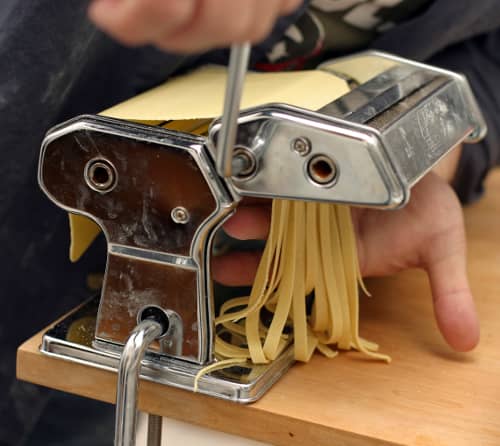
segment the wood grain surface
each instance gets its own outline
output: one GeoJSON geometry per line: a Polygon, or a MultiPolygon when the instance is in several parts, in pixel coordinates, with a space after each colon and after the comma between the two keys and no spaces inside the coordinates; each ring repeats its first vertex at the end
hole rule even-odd
{"type": "MultiPolygon", "coordinates": [[[[430,291],[426,277],[421,271],[409,271],[391,278],[371,280],[367,284],[374,297],[362,299],[361,335],[379,343],[382,351],[391,355],[394,361],[389,365],[366,360],[354,353],[344,354],[332,361],[316,355],[309,364],[296,364],[258,403],[244,406],[147,382],[141,382],[140,408],[146,411],[277,445],[412,445],[419,446],[500,445],[500,242],[500,170],[495,170],[488,179],[486,198],[466,209],[465,214],[469,245],[469,271],[481,321],[481,343],[474,352],[467,354],[454,353],[446,345],[440,336],[433,318],[430,291]]],[[[114,402],[116,376],[112,373],[42,356],[38,350],[41,340],[40,332],[21,346],[18,351],[17,373],[20,379],[108,402],[114,402]]]]}

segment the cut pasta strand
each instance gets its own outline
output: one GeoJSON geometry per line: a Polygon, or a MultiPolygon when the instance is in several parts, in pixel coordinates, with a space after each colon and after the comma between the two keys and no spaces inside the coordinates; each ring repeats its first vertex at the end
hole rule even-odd
{"type": "Polygon", "coordinates": [[[325,203],[279,200],[273,200],[270,234],[255,279],[250,296],[231,299],[223,304],[216,320],[218,334],[216,338],[215,351],[221,366],[227,361],[247,359],[256,364],[263,364],[275,360],[293,339],[295,360],[308,362],[315,350],[330,358],[335,357],[339,350],[355,349],[372,358],[389,362],[391,358],[377,352],[378,345],[359,337],[359,285],[365,290],[360,273],[355,235],[349,207],[325,203]],[[267,327],[261,321],[261,312],[264,307],[274,315],[267,327]],[[222,339],[220,335],[221,331],[230,338],[230,342],[222,339]]]}
{"type": "Polygon", "coordinates": [[[196,392],[198,391],[199,381],[202,376],[211,372],[239,365],[243,365],[248,361],[245,359],[241,359],[235,358],[237,359],[227,359],[219,361],[208,366],[200,370],[196,375],[194,379],[194,384],[193,391],[196,392]]]}

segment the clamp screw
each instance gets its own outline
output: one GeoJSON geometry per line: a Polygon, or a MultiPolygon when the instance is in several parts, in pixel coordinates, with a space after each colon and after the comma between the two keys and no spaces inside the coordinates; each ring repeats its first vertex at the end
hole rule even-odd
{"type": "Polygon", "coordinates": [[[303,137],[298,137],[292,141],[292,150],[301,156],[305,156],[310,152],[311,148],[311,144],[309,140],[307,138],[303,137]]]}
{"type": "Polygon", "coordinates": [[[171,217],[174,222],[180,224],[184,224],[188,223],[189,219],[190,218],[189,213],[186,208],[179,206],[172,209],[171,213],[171,217]]]}

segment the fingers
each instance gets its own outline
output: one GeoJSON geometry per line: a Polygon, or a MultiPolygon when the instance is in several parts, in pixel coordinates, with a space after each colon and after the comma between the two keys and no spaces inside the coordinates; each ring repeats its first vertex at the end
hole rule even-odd
{"type": "Polygon", "coordinates": [[[194,52],[246,41],[254,43],[261,41],[270,33],[274,23],[279,16],[291,12],[300,5],[300,0],[130,0],[94,0],[89,9],[89,16],[97,26],[125,44],[136,45],[151,43],[167,50],[181,52],[194,52]]]}
{"type": "Polygon", "coordinates": [[[270,31],[280,12],[280,0],[204,0],[199,2],[199,6],[195,18],[190,25],[173,33],[164,34],[158,43],[162,48],[182,52],[203,51],[213,48],[226,46],[230,43],[242,43],[246,41],[253,43],[263,40],[270,31]]]}
{"type": "Polygon", "coordinates": [[[434,173],[429,173],[412,190],[412,196],[407,206],[400,210],[391,212],[366,209],[353,209],[352,215],[357,235],[359,260],[362,275],[379,276],[389,275],[405,269],[417,267],[425,269],[429,277],[432,291],[436,320],[440,330],[451,347],[458,351],[466,351],[475,347],[479,340],[479,324],[466,273],[466,247],[464,226],[461,206],[451,187],[434,173]]]}
{"type": "Polygon", "coordinates": [[[427,220],[424,227],[429,235],[423,241],[419,250],[421,257],[421,265],[428,273],[432,291],[435,315],[438,326],[443,336],[451,347],[458,351],[467,351],[473,349],[479,341],[479,323],[467,276],[466,265],[466,240],[461,206],[455,194],[445,181],[434,174],[430,174],[422,180],[422,186],[417,192],[417,202],[430,204],[425,213],[427,220]]]}
{"type": "Polygon", "coordinates": [[[239,286],[250,285],[253,283],[262,252],[234,252],[229,254],[212,258],[212,276],[214,280],[228,286],[239,286]]]}
{"type": "Polygon", "coordinates": [[[133,46],[145,44],[154,42],[159,33],[173,33],[185,26],[190,22],[195,14],[195,9],[197,1],[193,0],[93,0],[88,11],[89,17],[97,26],[124,44],[133,46]]]}
{"type": "Polygon", "coordinates": [[[224,228],[225,232],[232,237],[242,240],[255,240],[264,239],[268,236],[271,217],[271,210],[269,206],[252,205],[254,206],[240,206],[232,217],[225,223],[224,228]]]}
{"type": "Polygon", "coordinates": [[[429,276],[433,297],[435,315],[439,329],[450,346],[457,351],[468,351],[474,348],[479,341],[479,324],[473,299],[468,282],[466,268],[465,239],[462,222],[457,227],[435,239],[431,248],[423,261],[429,276]]]}
{"type": "Polygon", "coordinates": [[[300,6],[301,2],[300,0],[282,0],[282,6],[281,10],[283,15],[291,14],[293,12],[300,6]]]}
{"type": "MultiPolygon", "coordinates": [[[[248,199],[246,201],[247,205],[243,205],[238,208],[236,213],[225,223],[224,228],[225,232],[232,237],[242,240],[253,240],[266,239],[268,234],[271,216],[271,209],[269,200],[258,200],[248,199]]],[[[218,282],[228,286],[243,286],[252,284],[259,264],[262,252],[248,251],[246,252],[234,252],[224,255],[212,258],[212,278],[218,282]]]]}

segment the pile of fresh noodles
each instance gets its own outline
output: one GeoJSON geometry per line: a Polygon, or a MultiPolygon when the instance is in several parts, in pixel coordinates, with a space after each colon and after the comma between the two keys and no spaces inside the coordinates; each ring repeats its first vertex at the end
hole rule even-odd
{"type": "Polygon", "coordinates": [[[390,357],[376,352],[379,346],[359,337],[359,299],[358,284],[364,289],[359,268],[356,241],[349,207],[325,203],[279,200],[273,200],[272,216],[269,236],[257,272],[250,296],[231,299],[222,305],[216,321],[219,333],[215,342],[215,352],[220,360],[200,372],[199,376],[213,370],[250,361],[257,364],[267,363],[273,360],[293,341],[295,360],[307,362],[316,349],[328,357],[335,357],[339,350],[357,350],[370,357],[390,362],[390,357]],[[270,319],[270,323],[263,324],[264,319],[270,319]],[[271,318],[261,316],[272,314],[271,318]]]}

